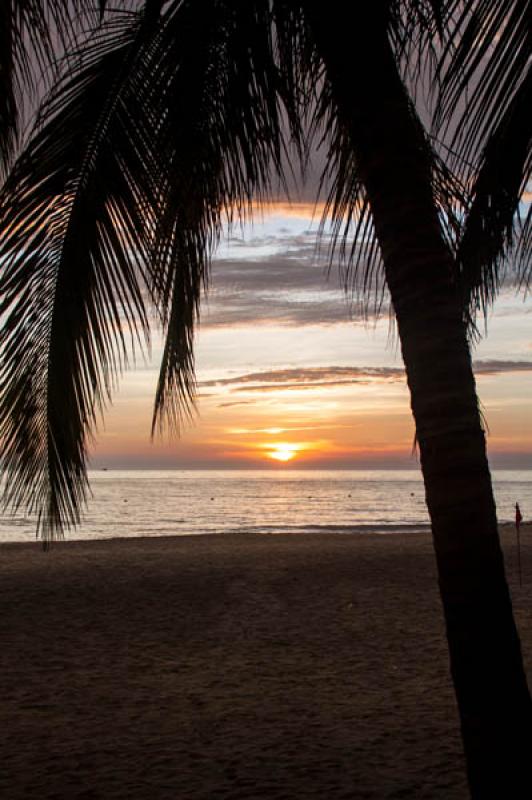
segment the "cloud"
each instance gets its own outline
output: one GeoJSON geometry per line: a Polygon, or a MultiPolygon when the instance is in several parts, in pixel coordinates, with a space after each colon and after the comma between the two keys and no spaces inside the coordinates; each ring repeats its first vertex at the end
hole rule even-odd
{"type": "Polygon", "coordinates": [[[255,436],[258,434],[276,435],[304,431],[313,431],[324,430],[328,431],[349,428],[351,426],[333,424],[329,423],[325,425],[316,424],[308,425],[304,425],[262,428],[229,428],[226,432],[232,435],[255,436]]]}
{"type": "MultiPolygon", "coordinates": [[[[253,211],[254,215],[260,217],[266,215],[272,215],[281,216],[288,218],[306,220],[310,222],[320,222],[326,210],[325,202],[322,200],[316,200],[316,195],[307,195],[307,199],[291,200],[281,199],[254,204],[253,211]]],[[[285,227],[284,232],[289,232],[289,229],[285,227]]]]}
{"type": "MultiPolygon", "coordinates": [[[[302,194],[297,202],[290,204],[281,201],[265,204],[254,213],[255,224],[232,225],[229,238],[222,242],[213,260],[211,285],[207,301],[203,307],[202,326],[211,328],[256,325],[300,326],[334,325],[373,319],[389,313],[390,305],[382,270],[378,268],[370,274],[369,287],[364,284],[364,260],[348,281],[337,257],[330,264],[331,225],[326,223],[322,235],[318,236],[318,225],[324,210],[323,202],[313,205],[307,194],[302,194]]],[[[501,275],[501,286],[506,293],[510,288],[515,292],[517,283],[515,267],[510,263],[501,275]]],[[[345,243],[348,256],[354,240],[348,238],[345,243]]],[[[504,314],[504,309],[496,307],[497,316],[504,314]]],[[[322,152],[317,162],[324,163],[322,152]]]]}
{"type": "Polygon", "coordinates": [[[313,382],[301,382],[276,384],[256,385],[249,385],[236,387],[231,391],[238,392],[270,392],[282,390],[307,390],[319,388],[335,388],[341,386],[357,384],[369,384],[370,380],[350,379],[342,379],[344,380],[327,381],[321,382],[317,381],[313,382]]]}
{"type": "MultiPolygon", "coordinates": [[[[376,290],[370,293],[367,302],[362,303],[362,277],[350,283],[347,292],[345,276],[338,263],[330,263],[328,251],[329,239],[325,235],[321,248],[317,248],[316,231],[303,231],[289,235],[263,235],[239,240],[226,249],[223,257],[218,256],[213,260],[210,286],[202,311],[202,328],[254,325],[306,326],[320,324],[326,325],[347,323],[351,320],[373,318],[377,312],[375,297],[382,298],[382,280],[376,290]]],[[[385,299],[379,313],[387,313],[388,307],[385,299]]]]}
{"type": "Polygon", "coordinates": [[[387,367],[353,367],[331,366],[329,367],[316,367],[281,369],[247,373],[230,377],[199,382],[201,387],[231,387],[231,391],[270,391],[281,388],[286,389],[303,388],[330,387],[355,383],[381,381],[404,381],[404,372],[403,368],[387,367]]]}
{"type": "Polygon", "coordinates": [[[218,404],[217,408],[227,408],[237,406],[249,405],[255,402],[251,400],[236,400],[238,401],[225,402],[218,404]]]}
{"type": "Polygon", "coordinates": [[[487,360],[479,360],[474,362],[474,370],[477,375],[492,375],[511,372],[527,372],[532,371],[532,361],[520,360],[502,360],[491,359],[487,360]]]}
{"type": "MultiPolygon", "coordinates": [[[[329,388],[353,384],[380,382],[404,382],[405,374],[403,367],[318,366],[314,367],[276,369],[251,372],[223,378],[200,381],[199,385],[202,389],[227,387],[233,392],[269,392],[281,389],[302,389],[329,388]]],[[[474,371],[479,376],[500,374],[514,372],[532,372],[532,361],[492,360],[479,360],[474,362],[474,371]]],[[[237,404],[230,402],[221,405],[226,406],[237,404]]]]}

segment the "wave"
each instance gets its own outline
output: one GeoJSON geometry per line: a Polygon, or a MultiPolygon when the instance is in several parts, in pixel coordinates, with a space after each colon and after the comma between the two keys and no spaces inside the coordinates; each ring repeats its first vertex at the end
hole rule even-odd
{"type": "Polygon", "coordinates": [[[430,525],[423,523],[379,523],[375,524],[337,524],[267,525],[246,526],[222,531],[226,534],[283,534],[289,533],[300,534],[316,533],[345,534],[383,534],[406,533],[430,532],[430,525]]]}

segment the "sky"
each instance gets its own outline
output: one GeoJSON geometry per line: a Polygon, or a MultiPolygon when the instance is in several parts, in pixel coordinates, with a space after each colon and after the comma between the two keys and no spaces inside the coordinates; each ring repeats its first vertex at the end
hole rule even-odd
{"type": "MultiPolygon", "coordinates": [[[[345,293],[342,271],[335,263],[330,268],[326,240],[318,250],[315,238],[320,216],[309,203],[272,205],[253,225],[236,226],[221,243],[213,262],[210,288],[202,306],[201,322],[196,341],[197,405],[191,421],[184,426],[179,437],[168,434],[150,440],[151,415],[161,349],[161,336],[154,336],[152,358],[125,376],[90,451],[92,468],[172,469],[177,468],[348,468],[352,469],[419,468],[414,446],[414,429],[398,340],[385,296],[378,315],[373,302],[364,310],[357,298],[345,293]]],[[[487,320],[488,331],[473,352],[480,401],[487,425],[490,461],[495,469],[532,467],[532,339],[530,302],[512,288],[503,290],[487,320]]]]}

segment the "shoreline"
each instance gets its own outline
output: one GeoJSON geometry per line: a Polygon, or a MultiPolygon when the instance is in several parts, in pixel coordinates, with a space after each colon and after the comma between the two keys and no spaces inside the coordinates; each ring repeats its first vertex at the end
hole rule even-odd
{"type": "MultiPolygon", "coordinates": [[[[468,797],[431,539],[425,532],[386,536],[219,534],[60,541],[46,554],[34,543],[12,542],[0,547],[1,663],[4,680],[0,722],[6,735],[0,789],[11,800],[64,798],[218,800],[333,800],[405,797],[464,800],[468,797]]],[[[500,532],[529,681],[532,677],[532,529],[522,527],[523,587],[517,583],[515,533],[509,525],[500,532]]]]}
{"type": "MultiPolygon", "coordinates": [[[[430,534],[430,524],[395,524],[348,526],[293,526],[289,529],[285,528],[277,530],[245,530],[247,529],[214,532],[173,534],[165,533],[158,533],[134,535],[96,536],[87,535],[83,537],[78,537],[71,532],[67,532],[63,539],[54,539],[51,544],[53,548],[57,544],[90,543],[114,541],[128,541],[168,539],[172,540],[191,539],[210,537],[263,537],[292,536],[296,537],[305,536],[389,536],[419,534],[425,535],[430,534]]],[[[0,549],[5,546],[18,545],[26,545],[30,546],[42,544],[42,539],[36,537],[32,539],[16,539],[10,540],[0,539],[0,549]]],[[[502,523],[503,526],[510,523],[502,523]]]]}
{"type": "MultiPolygon", "coordinates": [[[[199,533],[185,533],[181,534],[157,533],[138,535],[95,536],[87,535],[78,538],[75,533],[67,532],[63,539],[54,539],[51,543],[51,548],[82,543],[88,544],[118,541],[155,541],[160,539],[177,540],[191,540],[208,537],[277,537],[281,536],[306,537],[323,536],[328,537],[387,536],[394,537],[418,535],[426,536],[431,534],[431,524],[413,523],[395,524],[391,523],[379,525],[327,526],[294,526],[290,529],[268,530],[239,530],[199,533]]],[[[42,546],[43,540],[36,537],[32,539],[0,539],[0,548],[23,545],[29,547],[42,546]]],[[[515,524],[509,520],[498,523],[500,537],[515,533],[515,524]]],[[[532,522],[525,522],[520,526],[524,536],[532,535],[532,522]]]]}

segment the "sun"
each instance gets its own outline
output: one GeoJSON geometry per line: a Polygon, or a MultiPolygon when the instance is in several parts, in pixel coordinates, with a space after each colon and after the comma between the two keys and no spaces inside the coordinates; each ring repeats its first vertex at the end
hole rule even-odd
{"type": "Polygon", "coordinates": [[[269,458],[282,462],[286,462],[292,460],[297,455],[297,451],[301,448],[296,444],[286,443],[277,443],[272,445],[267,454],[269,458]]]}

